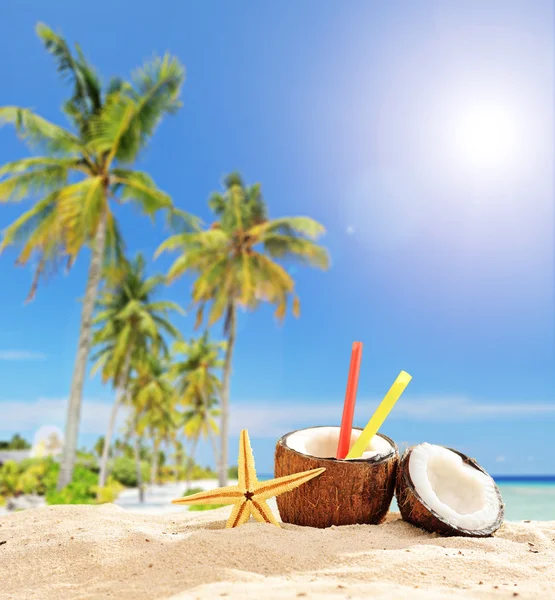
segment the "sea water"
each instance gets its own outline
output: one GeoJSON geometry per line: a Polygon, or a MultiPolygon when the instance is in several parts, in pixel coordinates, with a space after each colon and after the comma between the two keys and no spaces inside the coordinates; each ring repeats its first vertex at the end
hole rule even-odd
{"type": "MultiPolygon", "coordinates": [[[[501,476],[495,478],[505,504],[505,521],[511,521],[536,520],[555,521],[555,476],[521,477],[501,476]]],[[[398,507],[394,497],[390,510],[396,512],[398,507]]],[[[272,475],[265,474],[260,476],[260,479],[272,479],[272,475]]]]}
{"type": "Polygon", "coordinates": [[[503,499],[505,503],[505,519],[510,521],[531,520],[542,520],[551,521],[555,520],[555,477],[529,478],[518,478],[499,478],[497,482],[503,499]]]}

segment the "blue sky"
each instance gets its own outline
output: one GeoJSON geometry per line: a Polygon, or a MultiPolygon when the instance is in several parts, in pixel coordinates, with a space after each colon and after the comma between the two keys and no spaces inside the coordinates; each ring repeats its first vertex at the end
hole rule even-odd
{"type": "MultiPolygon", "coordinates": [[[[34,33],[36,21],[43,21],[80,45],[103,76],[126,75],[146,59],[169,50],[181,59],[187,70],[181,113],[163,123],[140,163],[181,207],[209,220],[206,201],[226,173],[238,168],[248,182],[261,182],[272,216],[309,215],[324,223],[333,264],[329,272],[296,270],[303,317],[277,326],[268,307],[240,316],[232,386],[232,459],[236,454],[238,429],[248,426],[260,472],[271,472],[276,438],[290,430],[312,425],[339,424],[352,341],[362,340],[364,347],[355,422],[362,427],[401,368],[414,378],[382,430],[403,446],[424,441],[443,444],[468,452],[493,473],[554,473],[555,382],[553,148],[553,7],[549,1],[523,2],[335,2],[308,0],[302,3],[168,2],[160,12],[141,1],[133,4],[98,1],[93,12],[66,0],[48,4],[33,0],[4,6],[0,30],[0,105],[24,105],[57,122],[63,122],[59,107],[68,93],[34,33]]],[[[83,253],[69,276],[60,275],[41,287],[33,304],[23,305],[32,277],[29,269],[14,267],[14,250],[0,257],[1,304],[0,341],[0,438],[19,430],[30,437],[41,424],[63,424],[76,344],[88,256],[83,253]]],[[[86,383],[81,442],[89,445],[104,429],[113,392],[91,378],[86,383]]],[[[167,233],[125,206],[121,223],[130,253],[142,250],[149,258],[167,233]]],[[[0,130],[0,165],[27,152],[9,127],[0,130]]],[[[191,280],[180,281],[163,291],[165,297],[188,304],[191,280]]],[[[26,204],[0,207],[0,229],[8,225],[26,204]]],[[[193,317],[180,317],[175,321],[186,336],[192,332],[193,317]]],[[[166,270],[172,257],[164,256],[149,265],[151,272],[166,270]]],[[[208,445],[200,448],[201,462],[212,462],[208,445]]]]}

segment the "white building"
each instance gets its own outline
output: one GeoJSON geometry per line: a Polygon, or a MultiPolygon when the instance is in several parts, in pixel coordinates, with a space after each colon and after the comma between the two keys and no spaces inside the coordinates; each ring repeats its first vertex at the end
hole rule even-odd
{"type": "Polygon", "coordinates": [[[17,462],[21,462],[23,460],[31,457],[31,450],[0,450],[0,467],[9,460],[17,462]]]}

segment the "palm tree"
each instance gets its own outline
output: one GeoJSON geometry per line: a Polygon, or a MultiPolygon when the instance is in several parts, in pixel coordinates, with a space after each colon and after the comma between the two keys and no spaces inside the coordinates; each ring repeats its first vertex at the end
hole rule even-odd
{"type": "Polygon", "coordinates": [[[182,441],[176,435],[173,440],[174,453],[175,465],[175,481],[178,482],[179,480],[179,465],[183,464],[184,454],[184,449],[182,441]]]}
{"type": "Polygon", "coordinates": [[[93,368],[93,373],[101,368],[103,382],[111,381],[116,390],[116,399],[113,406],[107,432],[104,441],[99,479],[99,487],[103,487],[106,481],[108,456],[118,410],[123,396],[126,391],[133,360],[142,352],[146,352],[149,342],[153,352],[164,351],[167,355],[167,347],[162,333],[179,339],[179,333],[168,320],[168,312],[173,311],[184,314],[180,306],[173,302],[153,300],[158,288],[165,283],[165,278],[161,276],[145,277],[145,260],[140,252],[133,262],[125,264],[120,274],[104,292],[97,305],[98,311],[93,324],[100,326],[93,334],[93,346],[100,347],[94,358],[97,362],[93,368]]]}
{"type": "Polygon", "coordinates": [[[181,405],[185,407],[184,418],[184,431],[187,436],[192,438],[192,447],[190,455],[187,484],[189,484],[193,459],[200,436],[208,437],[212,444],[216,466],[218,462],[218,452],[215,442],[214,435],[218,433],[218,427],[215,418],[221,413],[218,408],[221,389],[221,381],[214,371],[222,368],[224,364],[220,357],[220,352],[226,349],[227,344],[223,342],[216,343],[209,340],[208,332],[198,339],[193,339],[188,342],[178,341],[173,345],[173,355],[184,355],[184,360],[175,360],[170,369],[170,375],[176,383],[176,389],[181,405]]]}
{"type": "Polygon", "coordinates": [[[95,443],[93,447],[94,454],[100,459],[102,456],[103,449],[105,445],[105,438],[104,436],[100,436],[95,443]]]}
{"type": "Polygon", "coordinates": [[[145,415],[150,432],[153,448],[151,466],[151,485],[155,485],[158,473],[162,444],[165,444],[166,448],[170,448],[177,436],[176,425],[179,415],[175,405],[176,396],[173,395],[165,397],[165,406],[157,407],[145,415]]]}
{"type": "MultiPolygon", "coordinates": [[[[144,354],[134,365],[135,375],[129,383],[129,398],[133,408],[135,435],[135,448],[139,445],[143,435],[147,430],[153,438],[155,429],[160,429],[165,434],[169,428],[175,429],[177,416],[175,408],[176,396],[174,388],[168,375],[168,367],[167,360],[154,353],[150,352],[144,354]]],[[[140,462],[137,458],[138,480],[140,477],[140,462]]],[[[139,480],[139,489],[141,502],[143,497],[139,480]]],[[[156,456],[158,448],[154,447],[154,453],[156,456]]]]}
{"type": "MultiPolygon", "coordinates": [[[[183,361],[175,358],[170,370],[170,376],[175,380],[177,393],[182,405],[188,408],[193,407],[197,414],[189,414],[189,418],[193,419],[200,415],[199,411],[202,404],[206,404],[205,415],[198,426],[193,424],[189,428],[197,429],[200,433],[209,414],[208,408],[218,403],[222,388],[221,379],[213,372],[223,368],[224,364],[220,357],[220,352],[226,350],[227,342],[210,342],[207,330],[202,337],[185,342],[179,341],[173,345],[173,356],[183,355],[183,361]]],[[[206,429],[206,434],[211,440],[215,463],[218,465],[218,450],[216,446],[214,435],[218,433],[218,429],[211,426],[206,429]]]]}
{"type": "Polygon", "coordinates": [[[147,63],[133,74],[131,83],[113,78],[105,89],[78,46],[74,55],[63,38],[41,24],[38,33],[47,49],[55,58],[60,74],[73,85],[73,96],[63,107],[72,127],[65,129],[44,119],[28,109],[14,106],[0,107],[0,124],[13,124],[24,140],[45,154],[12,162],[0,167],[0,202],[20,199],[38,194],[42,198],[5,230],[0,252],[11,244],[23,243],[17,263],[26,264],[32,256],[37,258],[37,266],[29,297],[33,297],[40,278],[50,269],[56,269],[63,260],[70,268],[83,247],[88,246],[92,251],[83,303],[78,346],[67,412],[64,452],[58,484],[59,490],[72,480],[80,417],[82,392],[91,339],[92,317],[105,254],[110,254],[115,261],[119,260],[121,248],[117,226],[111,204],[135,201],[147,215],[172,206],[171,198],[159,189],[147,173],[130,169],[141,149],[145,147],[164,115],[174,113],[180,105],[179,96],[185,73],[178,60],[168,55],[147,63]]]}
{"type": "MultiPolygon", "coordinates": [[[[187,406],[183,414],[184,430],[185,435],[192,440],[190,453],[188,459],[188,467],[186,477],[186,489],[189,489],[194,465],[194,458],[200,437],[207,438],[214,442],[213,434],[218,434],[218,426],[216,418],[220,416],[221,412],[218,399],[214,397],[207,397],[197,396],[191,405],[187,406]]],[[[217,449],[213,442],[213,450],[217,462],[217,449]]]]}
{"type": "Polygon", "coordinates": [[[324,269],[329,266],[328,252],[314,241],[324,232],[323,226],[309,217],[288,217],[277,219],[269,219],[259,183],[246,188],[239,174],[233,173],[226,178],[224,194],[214,193],[208,203],[219,220],[209,228],[194,232],[179,233],[168,238],[157,251],[157,255],[166,250],[180,250],[182,254],[175,260],[168,273],[168,280],[173,280],[190,271],[197,274],[192,293],[192,299],[198,306],[196,327],[202,323],[205,305],[212,303],[207,324],[213,324],[224,316],[224,331],[227,341],[223,378],[219,486],[227,485],[228,454],[229,402],[231,366],[236,334],[236,315],[238,306],[254,311],[262,300],[276,305],[276,316],[280,321],[284,319],[289,298],[293,296],[292,311],[295,316],[300,315],[300,304],[295,292],[295,282],[285,268],[274,259],[291,259],[324,269]]]}

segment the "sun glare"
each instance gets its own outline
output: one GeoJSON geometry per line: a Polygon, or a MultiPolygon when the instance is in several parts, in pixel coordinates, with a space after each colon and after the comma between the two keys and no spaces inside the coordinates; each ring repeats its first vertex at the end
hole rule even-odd
{"type": "Polygon", "coordinates": [[[517,146],[517,124],[515,116],[507,109],[502,106],[496,106],[490,107],[480,106],[464,110],[455,118],[454,144],[460,160],[476,168],[492,169],[507,167],[516,154],[517,146]]]}

